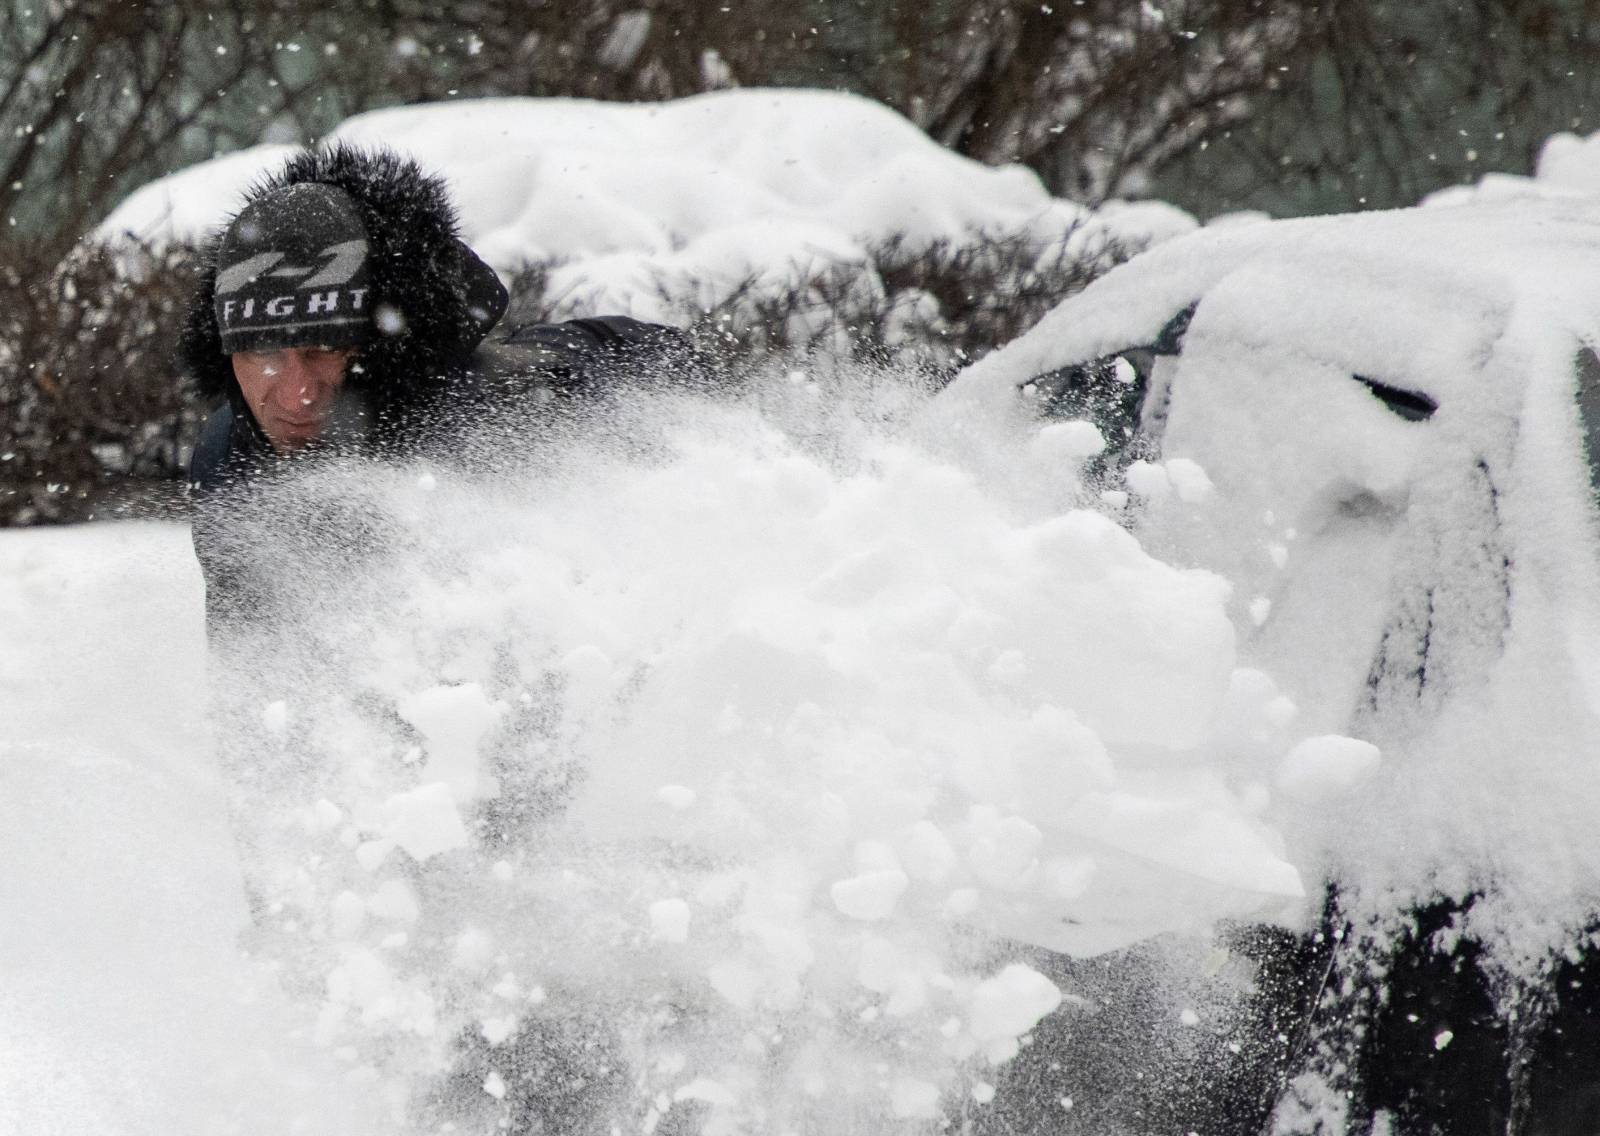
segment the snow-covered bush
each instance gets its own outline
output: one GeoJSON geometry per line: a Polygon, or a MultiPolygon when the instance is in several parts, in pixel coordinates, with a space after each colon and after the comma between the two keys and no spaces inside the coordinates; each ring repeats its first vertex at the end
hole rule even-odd
{"type": "Polygon", "coordinates": [[[79,520],[113,514],[127,507],[130,486],[167,484],[180,476],[204,410],[171,364],[173,336],[192,281],[192,253],[185,248],[126,250],[118,257],[85,245],[54,272],[24,263],[0,272],[0,372],[11,377],[0,385],[0,526],[79,520]]]}

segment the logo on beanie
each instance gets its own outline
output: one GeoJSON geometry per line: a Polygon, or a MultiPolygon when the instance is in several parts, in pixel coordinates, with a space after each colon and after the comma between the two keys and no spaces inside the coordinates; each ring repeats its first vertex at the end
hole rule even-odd
{"type": "Polygon", "coordinates": [[[321,249],[317,262],[309,265],[282,264],[287,254],[280,252],[262,252],[217,273],[216,290],[224,334],[250,329],[290,331],[317,325],[365,324],[367,291],[362,271],[367,258],[368,244],[364,239],[343,241],[321,249]],[[293,290],[284,292],[281,285],[289,285],[293,290]]]}

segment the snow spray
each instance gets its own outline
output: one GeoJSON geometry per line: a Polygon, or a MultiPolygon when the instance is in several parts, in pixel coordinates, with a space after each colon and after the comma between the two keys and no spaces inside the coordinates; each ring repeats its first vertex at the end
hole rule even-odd
{"type": "MultiPolygon", "coordinates": [[[[1302,919],[1306,887],[1261,815],[1264,794],[1212,759],[1234,737],[1286,748],[1289,718],[1263,675],[1238,669],[1223,579],[1153,559],[1076,473],[1102,446],[1093,426],[938,422],[916,382],[875,371],[838,384],[797,371],[738,399],[655,393],[464,464],[328,465],[264,493],[238,519],[243,541],[264,550],[260,615],[218,638],[216,676],[259,951],[302,996],[315,1038],[417,1131],[707,1132],[916,1131],[980,1122],[1040,1024],[1096,1009],[1048,959],[1088,959],[1167,935],[1199,944],[1194,973],[1219,974],[1206,946],[1218,919],[1302,919]]],[[[1207,1008],[1176,992],[1154,1012],[1160,1029],[1194,1029],[1207,1008]]],[[[1045,1103],[1058,1116],[1096,1091],[1088,1082],[1045,1103]]]]}

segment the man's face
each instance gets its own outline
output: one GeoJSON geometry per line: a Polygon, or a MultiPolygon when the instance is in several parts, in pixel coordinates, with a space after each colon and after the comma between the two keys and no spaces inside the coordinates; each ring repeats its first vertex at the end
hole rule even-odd
{"type": "Polygon", "coordinates": [[[233,370],[249,408],[274,448],[280,453],[295,452],[321,436],[355,350],[312,346],[234,353],[231,357],[233,370]]]}

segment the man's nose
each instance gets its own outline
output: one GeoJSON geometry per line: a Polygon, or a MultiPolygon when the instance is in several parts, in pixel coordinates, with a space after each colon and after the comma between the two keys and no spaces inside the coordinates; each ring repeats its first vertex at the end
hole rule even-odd
{"type": "Polygon", "coordinates": [[[276,368],[277,376],[272,388],[278,404],[286,409],[297,410],[316,400],[315,378],[296,352],[286,352],[276,368]]]}

